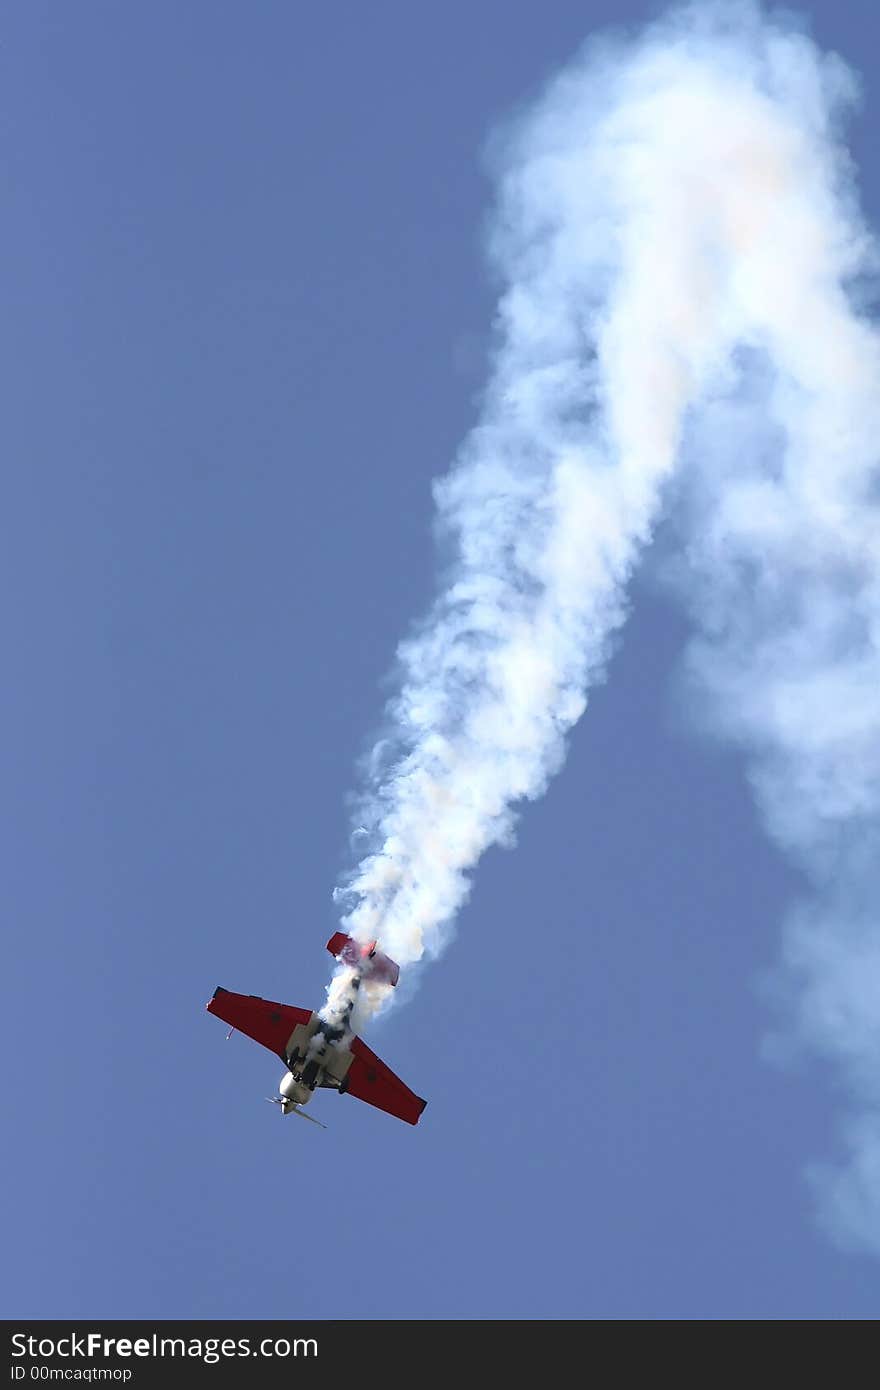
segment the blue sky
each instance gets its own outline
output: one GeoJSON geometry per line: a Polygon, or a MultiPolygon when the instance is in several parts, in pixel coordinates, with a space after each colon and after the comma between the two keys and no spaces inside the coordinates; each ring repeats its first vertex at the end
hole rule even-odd
{"type": "MultiPolygon", "coordinates": [[[[395,3],[323,13],[284,4],[33,4],[5,15],[2,64],[4,478],[3,623],[11,674],[3,687],[6,1137],[4,1314],[17,1317],[676,1318],[875,1317],[880,1293],[877,1263],[836,1251],[815,1228],[803,1164],[835,1153],[839,1110],[834,1078],[813,1063],[784,1072],[760,1058],[772,1017],[759,983],[777,959],[780,919],[799,881],[761,834],[738,757],[690,736],[672,699],[687,629],[644,569],[623,640],[547,796],[522,815],[516,850],[488,852],[450,949],[424,976],[416,998],[371,1030],[368,1041],[430,1105],[415,1131],[348,1099],[316,1098],[327,1132],[281,1119],[260,1100],[278,1087],[280,1063],[203,1012],[215,984],[314,1007],[329,975],[323,944],[337,924],[330,891],[349,861],[347,804],[357,760],[379,720],[395,645],[433,593],[431,485],[474,420],[493,304],[481,246],[490,194],[480,155],[488,131],[621,7],[565,3],[424,7],[395,3]]],[[[852,139],[868,214],[878,217],[876,28],[865,7],[816,4],[813,31],[862,70],[867,98],[852,139]]]]}

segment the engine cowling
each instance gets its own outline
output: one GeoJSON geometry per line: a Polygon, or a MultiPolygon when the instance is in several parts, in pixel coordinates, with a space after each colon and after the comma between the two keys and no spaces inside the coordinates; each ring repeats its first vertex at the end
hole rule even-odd
{"type": "Polygon", "coordinates": [[[279,1092],[284,1101],[299,1105],[306,1104],[311,1097],[312,1092],[294,1077],[292,1073],[288,1071],[281,1080],[279,1087],[279,1092]]]}

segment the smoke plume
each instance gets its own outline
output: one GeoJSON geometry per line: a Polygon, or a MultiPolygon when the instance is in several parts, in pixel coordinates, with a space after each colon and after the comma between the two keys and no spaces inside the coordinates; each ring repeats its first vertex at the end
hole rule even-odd
{"type": "MultiPolygon", "coordinates": [[[[782,973],[799,1036],[838,1067],[851,1099],[846,1163],[814,1174],[825,1220],[842,1241],[880,1249],[880,940],[876,925],[880,783],[880,561],[876,472],[880,419],[878,335],[857,301],[877,253],[860,220],[841,122],[857,91],[849,69],[783,20],[747,2],[687,6],[637,35],[593,42],[494,143],[491,156],[498,190],[489,255],[501,284],[492,367],[478,423],[434,493],[448,567],[431,613],[399,650],[399,691],[388,709],[388,734],[374,750],[359,818],[365,853],[340,894],[346,929],[361,940],[376,938],[404,968],[440,951],[468,891],[470,872],[488,846],[510,840],[518,804],[542,795],[606,662],[610,637],[624,620],[626,584],[664,507],[672,507],[681,542],[676,576],[697,634],[687,657],[689,674],[715,730],[742,746],[766,832],[803,870],[806,896],[785,927],[782,973]]],[[[354,999],[350,969],[334,978],[327,1014],[347,1018],[354,999]]],[[[362,1022],[388,989],[360,989],[354,1017],[362,1022]]]]}

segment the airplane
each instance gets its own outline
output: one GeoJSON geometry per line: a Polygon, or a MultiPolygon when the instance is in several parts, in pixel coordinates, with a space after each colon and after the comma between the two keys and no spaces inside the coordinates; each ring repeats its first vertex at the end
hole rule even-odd
{"type": "Polygon", "coordinates": [[[397,985],[400,967],[380,950],[376,941],[362,943],[338,931],[326,942],[329,953],[352,969],[350,1000],[340,1026],[329,1023],[316,1012],[266,1000],[257,996],[234,993],[218,986],[206,1007],[207,1011],[230,1025],[230,1032],[239,1030],[277,1055],[288,1068],[271,1103],[278,1104],[283,1115],[292,1113],[321,1125],[301,1108],[309,1102],[317,1088],[334,1088],[339,1095],[350,1094],[410,1124],[416,1125],[427,1103],[415,1094],[346,1026],[362,979],[397,985]]]}

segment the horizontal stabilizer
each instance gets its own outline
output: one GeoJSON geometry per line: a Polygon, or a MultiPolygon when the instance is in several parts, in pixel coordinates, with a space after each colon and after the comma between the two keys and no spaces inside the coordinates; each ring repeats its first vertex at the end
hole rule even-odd
{"type": "Polygon", "coordinates": [[[396,987],[399,977],[399,966],[379,949],[377,941],[361,942],[341,932],[336,932],[327,943],[327,949],[334,957],[354,968],[358,968],[364,979],[377,980],[396,987]]]}

